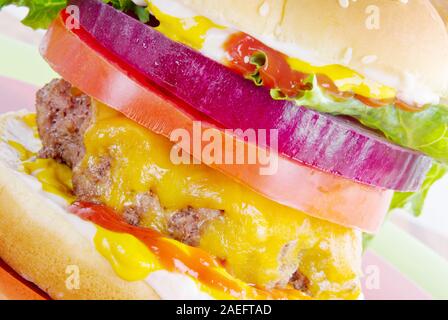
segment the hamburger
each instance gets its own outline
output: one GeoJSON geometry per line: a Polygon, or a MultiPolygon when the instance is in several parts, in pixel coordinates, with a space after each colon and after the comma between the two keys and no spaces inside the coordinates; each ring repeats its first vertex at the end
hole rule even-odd
{"type": "Polygon", "coordinates": [[[39,51],[60,76],[36,92],[36,113],[20,112],[2,115],[0,122],[0,258],[56,299],[359,299],[361,294],[362,233],[375,234],[389,209],[405,206],[418,215],[428,188],[445,173],[448,108],[443,102],[448,93],[448,34],[438,13],[429,0],[356,2],[317,0],[288,1],[181,0],[123,1],[73,0],[63,5],[33,6],[24,24],[48,29],[39,51]]]}

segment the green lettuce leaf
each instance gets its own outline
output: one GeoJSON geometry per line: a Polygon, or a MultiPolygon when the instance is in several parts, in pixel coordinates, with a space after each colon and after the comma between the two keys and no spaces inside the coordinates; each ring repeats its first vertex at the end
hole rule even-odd
{"type": "Polygon", "coordinates": [[[13,5],[30,8],[28,14],[22,21],[22,23],[34,29],[46,29],[54,19],[57,15],[66,5],[66,0],[0,0],[0,9],[8,5],[13,5]]]}
{"type": "MultiPolygon", "coordinates": [[[[286,96],[278,89],[271,89],[272,98],[278,100],[294,100],[298,105],[302,105],[320,112],[344,116],[350,116],[357,119],[365,126],[382,132],[388,139],[399,145],[422,152],[443,163],[448,165],[448,106],[440,105],[429,105],[418,112],[410,112],[397,108],[393,105],[377,108],[373,108],[356,99],[339,100],[326,94],[317,82],[316,77],[312,75],[307,80],[310,85],[310,90],[304,90],[296,97],[292,99],[286,96]]],[[[246,76],[258,86],[263,85],[258,72],[264,65],[266,61],[265,53],[259,52],[252,56],[250,62],[257,67],[255,73],[246,76]]]]}
{"type": "Polygon", "coordinates": [[[362,235],[362,241],[363,251],[365,252],[369,247],[371,243],[375,237],[375,235],[364,233],[362,235]]]}
{"type": "MultiPolygon", "coordinates": [[[[4,6],[11,5],[30,8],[28,14],[22,22],[24,24],[34,29],[46,29],[57,16],[60,11],[67,6],[67,0],[0,0],[0,11],[4,6]]],[[[145,8],[136,6],[131,0],[103,0],[104,3],[109,3],[117,9],[126,12],[134,12],[137,17],[144,23],[148,23],[150,18],[149,11],[145,8]]]]}
{"type": "Polygon", "coordinates": [[[147,8],[141,7],[136,5],[134,10],[136,14],[140,21],[146,24],[146,23],[150,22],[151,16],[150,18],[150,14],[147,8]]]}
{"type": "Polygon", "coordinates": [[[109,3],[113,5],[113,7],[119,10],[124,11],[128,11],[134,9],[135,5],[131,0],[103,0],[104,3],[109,3]]]}
{"type": "MultiPolygon", "coordinates": [[[[403,209],[417,217],[421,215],[423,210],[423,206],[426,198],[431,187],[439,180],[448,172],[448,167],[437,162],[434,162],[426,177],[421,189],[417,192],[395,192],[389,211],[390,214],[393,209],[403,209]]],[[[363,233],[363,246],[364,250],[367,249],[371,242],[375,237],[375,235],[363,233]]]]}
{"type": "MultiPolygon", "coordinates": [[[[303,105],[321,112],[337,115],[351,116],[357,119],[367,127],[381,131],[388,139],[399,145],[422,152],[443,163],[448,165],[448,107],[443,105],[428,105],[422,111],[416,112],[410,112],[397,108],[393,105],[377,108],[370,107],[355,99],[343,100],[337,101],[333,98],[326,95],[320,86],[318,85],[315,77],[311,76],[309,80],[312,84],[312,89],[308,91],[303,91],[300,97],[294,99],[298,105],[303,105]]],[[[274,99],[284,99],[285,97],[279,94],[278,90],[272,90],[271,94],[274,99]]]]}
{"type": "Polygon", "coordinates": [[[421,188],[418,192],[395,192],[391,205],[390,210],[401,208],[411,213],[415,216],[419,216],[422,214],[423,206],[425,200],[427,196],[428,192],[435,182],[441,179],[448,171],[448,167],[439,163],[435,162],[428,173],[424,182],[421,188]]]}
{"type": "Polygon", "coordinates": [[[260,52],[251,56],[250,61],[252,65],[256,66],[254,73],[246,75],[246,78],[253,81],[253,83],[257,86],[262,86],[263,82],[260,75],[260,69],[266,62],[266,56],[264,53],[260,52]]]}

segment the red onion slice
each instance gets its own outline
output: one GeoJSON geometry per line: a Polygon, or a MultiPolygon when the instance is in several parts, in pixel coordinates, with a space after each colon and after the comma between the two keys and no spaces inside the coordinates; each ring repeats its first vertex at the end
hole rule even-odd
{"type": "Polygon", "coordinates": [[[80,23],[98,42],[131,68],[193,107],[229,129],[277,129],[279,138],[278,143],[278,152],[301,163],[362,183],[382,188],[400,191],[415,191],[419,189],[431,164],[431,159],[423,154],[395,145],[379,135],[350,120],[321,113],[302,107],[297,106],[291,102],[273,100],[267,89],[255,86],[252,82],[241,77],[226,67],[179,43],[172,41],[154,29],[100,1],[94,0],[75,0],[70,2],[80,7],[80,23]]]}

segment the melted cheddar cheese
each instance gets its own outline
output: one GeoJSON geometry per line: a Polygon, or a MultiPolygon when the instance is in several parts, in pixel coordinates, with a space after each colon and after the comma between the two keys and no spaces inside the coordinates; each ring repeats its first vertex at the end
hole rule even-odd
{"type": "MultiPolygon", "coordinates": [[[[288,57],[288,63],[292,69],[307,74],[322,74],[327,76],[333,81],[340,91],[345,92],[351,92],[371,99],[386,100],[396,97],[397,93],[395,89],[367,79],[358,73],[348,68],[340,65],[314,66],[306,62],[296,58],[288,57]]],[[[172,40],[182,43],[201,52],[210,30],[222,30],[230,35],[237,32],[216,24],[205,17],[199,16],[177,17],[163,12],[152,2],[148,2],[148,10],[160,21],[160,25],[156,29],[172,40]]],[[[212,50],[208,48],[207,52],[216,52],[224,50],[224,42],[220,44],[213,42],[213,45],[218,46],[212,50]]],[[[221,55],[213,56],[208,57],[215,60],[219,60],[221,55]]],[[[224,61],[217,61],[223,63],[227,63],[224,61]]]]}
{"type": "MultiPolygon", "coordinates": [[[[360,253],[358,234],[349,229],[316,219],[267,199],[220,173],[204,165],[174,165],[170,159],[170,151],[173,145],[168,139],[153,133],[106,106],[96,103],[96,121],[85,134],[86,153],[81,165],[85,168],[99,163],[105,158],[111,159],[111,184],[97,184],[101,202],[121,212],[128,203],[135,203],[139,194],[151,191],[158,195],[164,212],[148,212],[142,219],[141,224],[169,235],[167,224],[170,214],[188,207],[222,210],[223,216],[210,222],[202,233],[199,247],[225,261],[226,268],[239,279],[267,288],[279,282],[284,274],[299,269],[311,282],[310,293],[321,298],[356,298],[359,294],[358,274],[360,253]]],[[[115,270],[128,270],[132,273],[135,267],[118,264],[115,270]]],[[[115,264],[124,259],[114,259],[115,264]]]]}

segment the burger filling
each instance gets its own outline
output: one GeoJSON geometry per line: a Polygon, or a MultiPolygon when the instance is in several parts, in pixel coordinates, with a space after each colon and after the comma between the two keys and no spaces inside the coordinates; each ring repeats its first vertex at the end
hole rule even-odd
{"type": "Polygon", "coordinates": [[[76,199],[106,205],[116,211],[131,225],[148,227],[185,244],[203,249],[219,259],[227,271],[242,281],[265,289],[282,288],[294,288],[316,298],[357,298],[359,294],[360,244],[358,232],[324,221],[316,219],[267,199],[220,173],[204,165],[174,165],[170,160],[171,142],[165,138],[153,133],[109,108],[92,100],[62,80],[55,80],[37,93],[37,124],[43,147],[39,154],[43,158],[52,158],[72,168],[72,194],[76,199]]]}
{"type": "Polygon", "coordinates": [[[353,53],[351,48],[341,54],[341,63],[317,66],[296,57],[289,56],[270,47],[252,36],[231,28],[219,25],[207,18],[199,15],[176,0],[153,0],[140,3],[152,14],[153,27],[172,40],[182,43],[200,52],[209,58],[225,65],[252,81],[257,85],[269,88],[273,99],[285,99],[293,101],[299,106],[305,106],[320,112],[352,117],[358,120],[367,127],[381,132],[391,141],[397,144],[426,154],[444,164],[448,163],[448,153],[445,142],[448,134],[446,127],[448,120],[448,109],[445,101],[441,101],[435,93],[430,93],[422,87],[406,92],[401,92],[394,88],[372,80],[345,66],[352,58],[353,53]]]}

